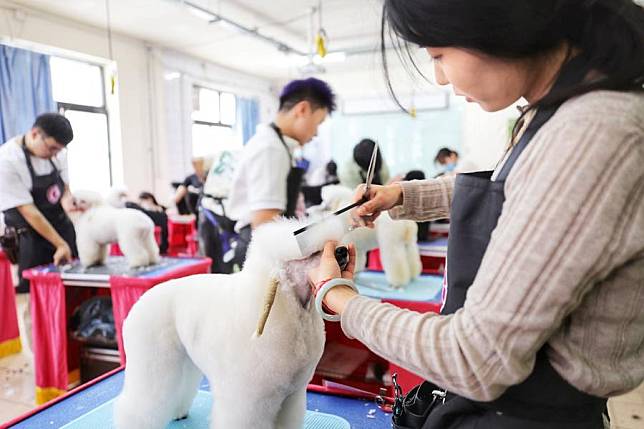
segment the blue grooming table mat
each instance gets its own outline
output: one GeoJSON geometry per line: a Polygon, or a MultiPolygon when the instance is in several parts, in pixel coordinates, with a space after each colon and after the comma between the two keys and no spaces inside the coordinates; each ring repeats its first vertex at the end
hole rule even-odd
{"type": "MultiPolygon", "coordinates": [[[[210,415],[212,404],[212,396],[210,392],[200,390],[194,400],[187,419],[171,422],[166,429],[209,429],[210,419],[210,415]]],[[[113,414],[113,410],[114,400],[110,400],[60,428],[63,429],[114,429],[113,414]]],[[[312,411],[307,410],[304,425],[304,429],[351,429],[350,424],[343,418],[329,414],[312,411]]]]}
{"type": "Polygon", "coordinates": [[[100,281],[107,282],[111,276],[127,277],[148,278],[160,277],[174,270],[201,262],[204,258],[189,258],[161,257],[160,263],[149,266],[136,268],[132,269],[128,267],[126,258],[123,256],[109,256],[106,261],[105,265],[84,268],[78,259],[68,266],[62,267],[57,267],[53,264],[46,266],[36,268],[37,271],[43,273],[51,273],[55,272],[60,273],[63,281],[75,280],[94,281],[100,281]]]}
{"type": "MultiPolygon", "coordinates": [[[[104,419],[111,419],[111,403],[120,392],[123,384],[124,371],[119,372],[66,398],[12,426],[11,429],[106,429],[112,427],[104,419]],[[92,420],[78,420],[84,416],[92,420]]],[[[391,415],[380,410],[373,401],[307,392],[307,409],[312,412],[307,413],[306,429],[387,429],[391,427],[391,415]],[[330,420],[326,415],[333,416],[330,420]]],[[[193,407],[196,412],[192,422],[188,419],[171,423],[167,429],[186,429],[207,428],[207,426],[191,425],[195,421],[203,422],[203,417],[199,420],[199,416],[207,416],[209,412],[210,398],[208,383],[204,378],[193,407]]]]}
{"type": "Polygon", "coordinates": [[[399,289],[395,289],[389,286],[384,273],[379,271],[365,271],[357,274],[354,279],[355,283],[359,290],[360,294],[370,297],[380,299],[386,299],[402,301],[423,302],[441,302],[441,296],[443,277],[434,275],[421,275],[403,288],[399,289]]]}
{"type": "Polygon", "coordinates": [[[445,257],[447,254],[448,239],[444,237],[440,237],[431,241],[423,242],[418,242],[419,254],[427,256],[441,256],[445,257]]]}

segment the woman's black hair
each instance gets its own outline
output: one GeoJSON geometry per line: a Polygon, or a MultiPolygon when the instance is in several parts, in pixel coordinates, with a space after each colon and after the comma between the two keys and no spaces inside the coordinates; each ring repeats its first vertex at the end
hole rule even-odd
{"type": "MultiPolygon", "coordinates": [[[[353,154],[353,158],[363,171],[367,172],[370,163],[373,150],[376,144],[374,140],[368,138],[364,138],[354,147],[353,154]]],[[[381,179],[380,172],[382,165],[382,159],[380,151],[377,152],[373,181],[374,184],[383,184],[381,179]]],[[[362,178],[365,180],[366,176],[362,178]]]]}
{"type": "Polygon", "coordinates": [[[438,151],[436,157],[435,155],[434,163],[442,163],[443,160],[452,156],[452,155],[456,155],[458,158],[458,152],[452,150],[448,148],[444,147],[445,148],[442,148],[438,151]]]}
{"type": "Polygon", "coordinates": [[[386,34],[390,36],[400,59],[422,74],[413,59],[409,45],[424,47],[459,47],[506,59],[523,59],[547,54],[566,42],[571,49],[578,48],[585,57],[587,68],[599,72],[599,77],[579,85],[551,93],[530,107],[534,108],[558,104],[572,97],[599,89],[640,92],[644,90],[644,8],[629,0],[384,0],[381,30],[381,49],[385,78],[390,93],[399,106],[404,110],[392,86],[386,59],[386,34]]]}
{"type": "Polygon", "coordinates": [[[142,200],[151,200],[155,206],[164,207],[160,205],[153,194],[149,192],[145,191],[144,191],[139,194],[139,199],[142,200]]]}

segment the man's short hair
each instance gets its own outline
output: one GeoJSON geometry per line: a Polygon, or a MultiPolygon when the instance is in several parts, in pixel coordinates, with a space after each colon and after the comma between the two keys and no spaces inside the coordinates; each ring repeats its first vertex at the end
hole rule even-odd
{"type": "Polygon", "coordinates": [[[313,109],[326,108],[330,114],[336,110],[335,94],[327,83],[321,80],[312,77],[307,79],[291,81],[284,87],[280,96],[279,107],[279,111],[287,111],[291,109],[298,103],[302,101],[308,101],[311,105],[313,109]]]}
{"type": "Polygon", "coordinates": [[[62,115],[57,113],[45,113],[37,117],[33,125],[33,128],[38,128],[42,130],[45,135],[54,139],[61,145],[66,146],[71,142],[74,137],[72,127],[68,119],[62,115]]]}

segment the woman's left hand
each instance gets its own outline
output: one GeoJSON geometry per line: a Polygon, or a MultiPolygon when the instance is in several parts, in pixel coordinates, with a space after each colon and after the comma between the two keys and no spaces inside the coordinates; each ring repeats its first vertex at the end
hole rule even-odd
{"type": "MultiPolygon", "coordinates": [[[[346,269],[342,272],[335,258],[335,250],[338,242],[330,241],[326,243],[321,257],[319,266],[309,272],[309,279],[313,287],[323,281],[335,278],[341,278],[353,280],[356,260],[356,250],[353,244],[348,244],[349,260],[346,269]]],[[[338,286],[331,289],[326,295],[324,299],[324,304],[331,310],[338,314],[341,314],[349,300],[358,294],[348,286],[338,286]]]]}

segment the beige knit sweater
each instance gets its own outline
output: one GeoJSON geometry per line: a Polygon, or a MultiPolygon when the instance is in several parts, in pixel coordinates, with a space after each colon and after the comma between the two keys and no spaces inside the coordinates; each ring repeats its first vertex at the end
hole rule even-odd
{"type": "MultiPolygon", "coordinates": [[[[644,95],[599,91],[567,101],[540,130],[516,163],[505,184],[506,202],[473,285],[469,289],[464,307],[453,315],[420,314],[360,296],[351,300],[342,316],[342,327],[346,335],[361,341],[378,354],[457,394],[473,399],[487,401],[497,398],[510,386],[521,382],[531,373],[537,351],[547,343],[548,356],[554,368],[570,383],[586,393],[607,397],[631,390],[644,381],[644,95]]],[[[454,179],[447,178],[403,183],[404,205],[389,212],[398,219],[430,220],[449,216],[454,179]]]]}

